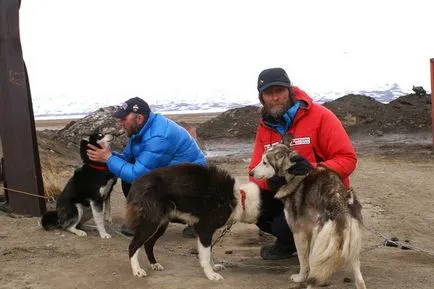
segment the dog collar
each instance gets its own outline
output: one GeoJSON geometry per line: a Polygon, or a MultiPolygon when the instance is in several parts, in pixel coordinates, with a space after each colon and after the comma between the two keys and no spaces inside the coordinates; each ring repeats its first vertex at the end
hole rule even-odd
{"type": "Polygon", "coordinates": [[[244,211],[246,208],[245,202],[246,198],[246,192],[244,190],[240,189],[241,203],[244,211]]]}
{"type": "Polygon", "coordinates": [[[105,165],[101,165],[101,166],[90,164],[85,164],[93,168],[98,170],[102,170],[107,171],[108,169],[109,168],[105,165]]]}

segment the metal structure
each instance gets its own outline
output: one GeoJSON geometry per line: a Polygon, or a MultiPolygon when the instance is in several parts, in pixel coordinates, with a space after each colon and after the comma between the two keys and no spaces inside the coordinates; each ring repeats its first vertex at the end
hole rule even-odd
{"type": "Polygon", "coordinates": [[[432,116],[432,137],[433,151],[434,149],[434,58],[432,58],[430,59],[431,81],[431,94],[432,116]]]}
{"type": "Polygon", "coordinates": [[[19,30],[19,18],[20,0],[0,0],[0,130],[3,152],[4,164],[3,169],[5,189],[9,209],[14,213],[35,216],[41,216],[46,210],[43,186],[33,110],[28,77],[22,53],[19,30]]]}

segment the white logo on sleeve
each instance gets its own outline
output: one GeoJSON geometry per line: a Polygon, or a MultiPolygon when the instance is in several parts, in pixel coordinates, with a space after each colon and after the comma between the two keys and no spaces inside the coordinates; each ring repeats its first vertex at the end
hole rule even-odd
{"type": "Polygon", "coordinates": [[[290,146],[302,145],[306,145],[311,143],[311,141],[310,137],[301,137],[299,138],[295,138],[291,141],[290,146]]]}

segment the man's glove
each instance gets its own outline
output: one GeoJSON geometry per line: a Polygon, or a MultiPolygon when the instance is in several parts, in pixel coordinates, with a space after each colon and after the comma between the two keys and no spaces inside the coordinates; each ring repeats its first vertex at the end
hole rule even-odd
{"type": "Polygon", "coordinates": [[[267,182],[268,188],[272,191],[276,191],[282,186],[287,184],[287,183],[284,177],[276,175],[275,175],[268,179],[267,178],[267,182]]]}
{"type": "Polygon", "coordinates": [[[294,175],[298,176],[299,175],[305,175],[309,173],[309,172],[313,170],[313,166],[302,156],[300,155],[296,155],[290,158],[291,162],[296,163],[288,169],[288,173],[294,175]]]}

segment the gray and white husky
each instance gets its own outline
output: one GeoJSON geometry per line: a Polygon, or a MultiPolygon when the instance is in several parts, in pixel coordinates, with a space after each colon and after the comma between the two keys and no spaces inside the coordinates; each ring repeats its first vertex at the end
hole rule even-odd
{"type": "Polygon", "coordinates": [[[249,174],[257,179],[265,179],[277,174],[286,178],[288,184],[280,188],[275,196],[283,201],[285,215],[289,226],[293,232],[300,265],[300,272],[291,276],[291,280],[298,283],[306,281],[308,289],[323,284],[343,265],[351,265],[354,273],[356,288],[361,289],[366,288],[360,269],[359,257],[362,241],[362,223],[361,206],[353,190],[346,187],[336,173],[324,167],[319,166],[305,176],[293,176],[286,171],[294,164],[289,159],[297,153],[284,144],[276,144],[264,153],[261,161],[249,174]]]}

